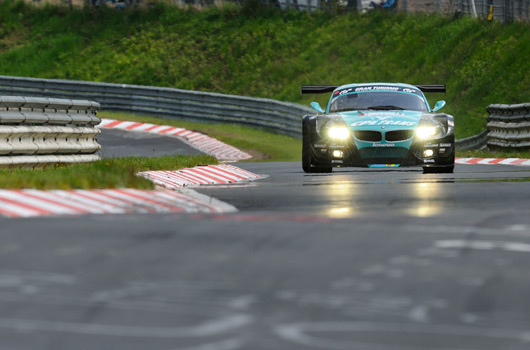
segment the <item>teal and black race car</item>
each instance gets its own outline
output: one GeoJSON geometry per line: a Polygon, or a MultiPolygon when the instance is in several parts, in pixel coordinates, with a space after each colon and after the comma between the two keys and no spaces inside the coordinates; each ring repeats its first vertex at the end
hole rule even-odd
{"type": "Polygon", "coordinates": [[[445,85],[415,85],[392,83],[365,83],[337,86],[302,86],[302,93],[332,93],[325,111],[316,101],[310,105],[321,114],[304,116],[302,128],[303,136],[302,162],[303,170],[308,173],[322,173],[331,172],[333,167],[385,167],[422,166],[425,173],[452,173],[454,169],[455,148],[454,135],[454,116],[437,112],[445,105],[445,101],[438,101],[432,110],[423,92],[445,92],[445,85]]]}

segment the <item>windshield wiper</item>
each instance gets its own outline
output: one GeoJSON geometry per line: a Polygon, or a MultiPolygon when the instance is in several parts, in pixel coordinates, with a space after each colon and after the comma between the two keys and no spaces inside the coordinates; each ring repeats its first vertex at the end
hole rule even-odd
{"type": "Polygon", "coordinates": [[[404,110],[404,108],[399,107],[391,105],[382,105],[380,106],[372,106],[367,108],[367,109],[372,110],[404,110]]]}

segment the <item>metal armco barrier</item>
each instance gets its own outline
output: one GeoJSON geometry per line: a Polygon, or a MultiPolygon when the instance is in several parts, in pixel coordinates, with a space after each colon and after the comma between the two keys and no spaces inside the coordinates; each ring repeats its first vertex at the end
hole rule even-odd
{"type": "Polygon", "coordinates": [[[123,112],[156,116],[163,118],[203,122],[232,123],[267,129],[275,132],[301,138],[301,120],[303,115],[314,112],[311,108],[296,104],[269,99],[248,97],[168,88],[78,81],[41,79],[0,76],[0,95],[13,95],[36,96],[58,98],[74,98],[98,101],[101,105],[102,110],[123,112]]]}
{"type": "Polygon", "coordinates": [[[466,150],[473,150],[482,149],[486,147],[487,140],[488,130],[485,131],[473,136],[457,140],[455,142],[456,149],[461,151],[466,150]]]}
{"type": "Polygon", "coordinates": [[[487,128],[489,132],[487,138],[487,144],[488,148],[493,150],[498,149],[514,148],[519,150],[530,149],[530,103],[507,105],[501,104],[493,104],[488,106],[487,110],[489,114],[488,119],[487,128]]]}
{"type": "Polygon", "coordinates": [[[102,147],[97,143],[96,137],[101,131],[95,127],[101,120],[96,116],[96,112],[101,106],[93,101],[14,96],[0,96],[0,167],[33,167],[41,165],[57,163],[88,162],[100,159],[95,153],[102,147]]]}
{"type": "MultiPolygon", "coordinates": [[[[301,138],[301,120],[303,115],[316,113],[310,107],[269,99],[156,87],[77,81],[0,76],[0,95],[17,95],[50,97],[45,101],[59,101],[55,98],[71,97],[82,99],[97,101],[101,104],[101,109],[106,110],[157,116],[162,118],[203,122],[232,123],[263,128],[279,133],[301,138]]],[[[490,147],[530,147],[530,120],[529,103],[518,105],[491,105],[487,108],[491,115],[488,119],[488,130],[474,136],[456,141],[457,150],[482,149],[486,144],[490,147]]],[[[38,139],[40,150],[56,147],[51,142],[38,139]]],[[[11,115],[9,111],[4,111],[2,119],[21,120],[20,114],[11,115]]],[[[42,112],[30,117],[36,120],[45,118],[42,112]]],[[[73,113],[77,119],[88,118],[82,113],[73,113]]],[[[57,137],[60,142],[68,137],[61,134],[57,137]]],[[[63,110],[62,117],[69,113],[63,113],[67,109],[63,107],[54,109],[63,110]]],[[[87,143],[92,144],[91,136],[87,135],[87,143]]],[[[89,106],[85,105],[81,110],[86,112],[89,106]]],[[[89,145],[83,145],[83,149],[90,149],[89,145]]],[[[50,126],[54,122],[47,122],[46,126],[50,126]]],[[[77,146],[70,145],[75,152],[77,146]]],[[[46,110],[54,108],[51,104],[46,110]]],[[[0,125],[7,124],[1,120],[0,125]]],[[[83,101],[86,105],[92,102],[83,101]]],[[[0,139],[3,134],[0,128],[0,139]]],[[[0,154],[4,152],[0,147],[0,154]]]]}

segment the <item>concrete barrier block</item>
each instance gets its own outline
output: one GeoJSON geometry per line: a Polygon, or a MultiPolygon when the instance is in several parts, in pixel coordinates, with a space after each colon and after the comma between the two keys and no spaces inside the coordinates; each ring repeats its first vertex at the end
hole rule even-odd
{"type": "Polygon", "coordinates": [[[50,136],[54,134],[52,134],[52,127],[42,126],[34,127],[34,131],[35,131],[33,139],[34,144],[38,147],[36,154],[48,154],[55,153],[58,149],[56,142],[49,142],[50,136]]]}
{"type": "Polygon", "coordinates": [[[49,122],[50,117],[42,112],[26,111],[24,111],[20,112],[24,115],[26,124],[44,124],[49,122]]]}
{"type": "Polygon", "coordinates": [[[92,119],[89,114],[83,113],[71,113],[71,111],[68,115],[72,118],[72,122],[70,123],[77,125],[91,125],[92,121],[92,119]]]}
{"type": "Polygon", "coordinates": [[[0,168],[8,168],[12,165],[12,161],[11,157],[2,157],[4,156],[0,157],[0,168]]]}
{"type": "Polygon", "coordinates": [[[13,157],[12,155],[11,159],[11,163],[8,168],[34,168],[38,163],[38,158],[35,156],[23,156],[13,157]]]}
{"type": "Polygon", "coordinates": [[[48,166],[52,166],[61,164],[60,161],[59,157],[56,155],[37,155],[35,157],[37,161],[33,166],[35,168],[43,168],[48,166]]]}
{"type": "Polygon", "coordinates": [[[9,143],[12,148],[11,154],[13,155],[17,154],[22,155],[28,155],[36,153],[38,150],[38,146],[34,142],[34,129],[30,126],[17,126],[13,127],[13,131],[9,138],[9,143]]]}
{"type": "Polygon", "coordinates": [[[81,133],[79,137],[81,146],[82,146],[81,153],[85,154],[89,154],[97,152],[101,147],[97,141],[97,137],[101,132],[101,130],[96,128],[90,128],[80,128],[81,133]]]}
{"type": "Polygon", "coordinates": [[[0,99],[0,107],[9,108],[9,109],[14,108],[22,108],[23,105],[24,107],[25,102],[25,98],[20,96],[1,96],[0,99]]]}
{"type": "Polygon", "coordinates": [[[89,116],[91,120],[90,124],[94,126],[99,125],[101,122],[101,118],[98,117],[94,114],[89,114],[89,116]]]}
{"type": "Polygon", "coordinates": [[[70,109],[73,103],[73,101],[68,99],[63,99],[49,98],[48,101],[49,103],[46,109],[52,110],[55,111],[65,111],[65,112],[70,109]]]}
{"type": "Polygon", "coordinates": [[[85,100],[72,100],[72,105],[69,109],[69,111],[74,110],[81,111],[85,111],[90,110],[94,107],[91,101],[85,100]]]}
{"type": "Polygon", "coordinates": [[[43,112],[46,107],[48,106],[49,102],[50,101],[46,98],[38,97],[25,97],[25,104],[21,107],[25,108],[43,112]]]}
{"type": "Polygon", "coordinates": [[[48,120],[48,124],[53,125],[65,125],[70,124],[72,123],[72,119],[70,115],[65,112],[67,111],[64,112],[50,113],[49,112],[45,113],[49,118],[48,120]]]}
{"type": "Polygon", "coordinates": [[[68,154],[77,153],[80,151],[80,147],[76,145],[76,143],[72,141],[77,138],[75,135],[75,128],[71,127],[61,127],[57,134],[56,141],[59,145],[59,149],[56,154],[68,154]]]}
{"type": "Polygon", "coordinates": [[[13,127],[9,126],[0,126],[0,155],[6,155],[11,153],[13,148],[12,147],[9,141],[10,141],[10,137],[13,132],[13,127]]]}
{"type": "Polygon", "coordinates": [[[25,116],[22,112],[13,110],[8,110],[10,111],[5,110],[7,111],[0,111],[0,124],[19,124],[24,122],[26,117],[25,116]]]}
{"type": "Polygon", "coordinates": [[[97,111],[101,109],[101,107],[100,103],[93,101],[89,101],[91,103],[91,107],[88,110],[95,113],[97,111]]]}

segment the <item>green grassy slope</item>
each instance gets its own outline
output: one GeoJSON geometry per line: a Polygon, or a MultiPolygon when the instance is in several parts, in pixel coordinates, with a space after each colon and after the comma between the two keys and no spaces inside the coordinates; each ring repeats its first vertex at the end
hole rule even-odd
{"type": "Polygon", "coordinates": [[[455,115],[458,139],[482,131],[485,124],[485,107],[491,103],[507,103],[530,102],[530,25],[521,23],[503,24],[466,18],[454,19],[435,16],[392,14],[377,12],[365,15],[308,14],[293,12],[271,12],[258,16],[245,16],[241,10],[233,7],[222,10],[188,11],[171,7],[157,6],[145,11],[78,10],[71,12],[64,8],[49,7],[38,9],[17,3],[5,17],[0,36],[0,74],[33,77],[70,79],[163,86],[262,97],[304,103],[314,99],[322,103],[326,100],[325,96],[300,97],[299,90],[301,84],[335,84],[372,81],[423,83],[448,83],[447,96],[428,96],[432,105],[438,99],[446,99],[448,104],[444,111],[455,115]]]}

